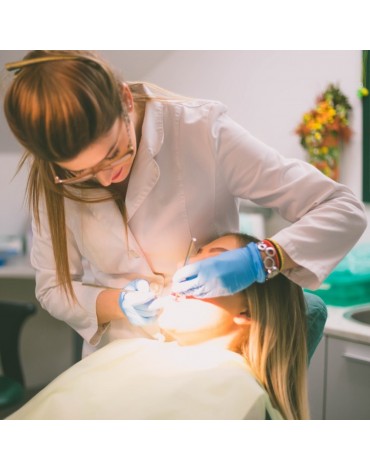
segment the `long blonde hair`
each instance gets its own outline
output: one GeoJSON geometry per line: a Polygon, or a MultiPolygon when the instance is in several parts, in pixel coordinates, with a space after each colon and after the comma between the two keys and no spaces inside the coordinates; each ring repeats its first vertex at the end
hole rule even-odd
{"type": "MultiPolygon", "coordinates": [[[[103,190],[97,182],[89,181],[70,188],[54,184],[51,164],[70,160],[109,131],[117,118],[127,113],[122,94],[122,77],[97,55],[90,51],[58,51],[33,51],[27,54],[21,62],[7,65],[9,69],[16,69],[15,76],[8,89],[4,101],[4,111],[11,130],[26,151],[20,163],[20,169],[29,158],[31,163],[26,192],[27,201],[40,231],[40,215],[39,208],[40,196],[45,200],[50,230],[58,281],[69,299],[76,301],[72,285],[68,260],[65,214],[65,197],[82,203],[86,202],[93,203],[111,199],[115,201],[126,225],[125,203],[120,193],[112,186],[103,190]]],[[[141,84],[132,82],[129,86],[135,102],[142,103],[154,98],[145,93],[141,84]]],[[[159,99],[173,99],[176,95],[153,86],[154,91],[159,99]]],[[[64,170],[58,168],[61,178],[64,170]]]]}
{"type": "MultiPolygon", "coordinates": [[[[309,419],[309,412],[307,390],[307,372],[308,364],[307,343],[306,306],[302,288],[280,274],[263,284],[255,283],[244,291],[250,323],[231,346],[233,350],[243,355],[255,376],[267,391],[273,403],[281,413],[285,419],[309,419]]],[[[258,241],[253,237],[242,234],[234,234],[240,242],[240,246],[244,246],[252,241],[258,241]]]]}

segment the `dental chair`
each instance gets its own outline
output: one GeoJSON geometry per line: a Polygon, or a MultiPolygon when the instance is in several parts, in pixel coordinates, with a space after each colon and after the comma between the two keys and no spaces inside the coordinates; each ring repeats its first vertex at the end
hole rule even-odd
{"type": "Polygon", "coordinates": [[[307,314],[307,338],[308,358],[310,363],[313,355],[323,336],[325,326],[328,314],[326,304],[318,295],[307,292],[304,292],[307,314]]]}
{"type": "Polygon", "coordinates": [[[19,344],[20,334],[25,320],[36,312],[36,307],[33,303],[10,301],[0,301],[0,357],[3,373],[0,377],[0,409],[9,407],[21,402],[24,396],[25,389],[24,386],[24,380],[19,351],[19,344]]]}

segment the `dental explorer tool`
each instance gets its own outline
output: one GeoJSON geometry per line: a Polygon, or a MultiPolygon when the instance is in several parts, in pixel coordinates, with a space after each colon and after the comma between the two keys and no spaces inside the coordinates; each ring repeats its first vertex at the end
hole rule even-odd
{"type": "Polygon", "coordinates": [[[194,245],[197,240],[197,239],[193,237],[190,242],[186,256],[184,262],[183,266],[187,265],[189,259],[191,255],[192,251],[194,247],[194,245]]]}
{"type": "MultiPolygon", "coordinates": [[[[192,237],[187,251],[183,265],[183,267],[187,265],[188,262],[192,252],[194,245],[197,240],[196,238],[192,237]]],[[[178,301],[180,297],[185,297],[177,292],[175,295],[175,300],[178,301]]]]}

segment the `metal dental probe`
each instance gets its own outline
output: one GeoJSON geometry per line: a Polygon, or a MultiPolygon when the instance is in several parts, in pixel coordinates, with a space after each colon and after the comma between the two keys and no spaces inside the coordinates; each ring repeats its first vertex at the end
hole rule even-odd
{"type": "Polygon", "coordinates": [[[190,242],[186,256],[184,262],[183,266],[185,266],[187,264],[191,254],[194,247],[194,245],[197,240],[197,239],[193,237],[190,242]]]}
{"type": "MultiPolygon", "coordinates": [[[[197,240],[196,238],[192,237],[189,245],[187,253],[184,260],[183,267],[186,266],[191,255],[194,245],[197,240]]],[[[181,294],[177,293],[175,295],[175,300],[178,301],[181,296],[181,294]]]]}

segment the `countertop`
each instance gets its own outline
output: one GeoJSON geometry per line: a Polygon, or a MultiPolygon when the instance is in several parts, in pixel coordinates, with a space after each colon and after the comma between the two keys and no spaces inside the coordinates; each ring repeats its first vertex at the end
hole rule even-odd
{"type": "Polygon", "coordinates": [[[0,278],[19,279],[35,279],[35,271],[31,265],[29,260],[29,256],[25,255],[25,256],[14,257],[14,258],[9,260],[5,265],[0,266],[0,278]]]}
{"type": "Polygon", "coordinates": [[[324,331],[324,335],[333,336],[344,339],[370,344],[370,325],[364,324],[354,320],[343,317],[345,313],[359,309],[370,308],[370,304],[364,304],[360,305],[347,307],[327,306],[328,312],[328,317],[324,331]]]}

